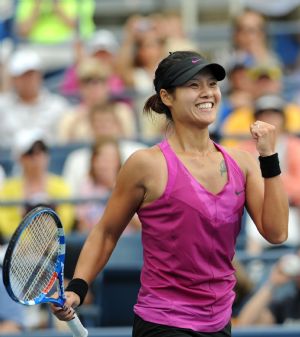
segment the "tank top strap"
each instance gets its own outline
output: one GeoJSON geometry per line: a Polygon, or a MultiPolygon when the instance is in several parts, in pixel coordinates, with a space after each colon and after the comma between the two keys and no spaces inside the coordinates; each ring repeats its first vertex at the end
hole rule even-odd
{"type": "Polygon", "coordinates": [[[172,189],[176,180],[176,177],[178,169],[178,162],[174,156],[174,155],[167,140],[167,139],[162,140],[158,145],[165,158],[167,166],[168,174],[168,178],[166,187],[164,193],[165,196],[168,197],[172,191],[172,189]]]}

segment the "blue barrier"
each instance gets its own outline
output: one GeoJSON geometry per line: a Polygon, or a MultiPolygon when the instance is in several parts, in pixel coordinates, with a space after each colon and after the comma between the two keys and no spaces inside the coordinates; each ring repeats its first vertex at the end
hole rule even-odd
{"type": "MultiPolygon", "coordinates": [[[[296,326],[278,326],[256,327],[234,328],[232,332],[232,337],[300,337],[300,325],[296,326]]],[[[89,337],[131,337],[131,327],[121,327],[115,328],[99,328],[89,329],[89,337]]],[[[67,331],[45,330],[36,331],[24,332],[16,334],[1,334],[1,337],[64,337],[68,337],[73,335],[67,331]]]]}

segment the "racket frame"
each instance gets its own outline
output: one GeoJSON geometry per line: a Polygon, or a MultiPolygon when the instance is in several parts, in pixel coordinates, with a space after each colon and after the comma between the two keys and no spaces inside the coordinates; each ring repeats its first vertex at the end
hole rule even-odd
{"type": "Polygon", "coordinates": [[[63,228],[60,220],[58,216],[51,208],[37,207],[28,213],[24,218],[14,233],[9,242],[3,263],[3,282],[7,291],[12,299],[17,302],[26,305],[34,305],[42,303],[52,303],[63,308],[66,299],[64,292],[64,278],[63,274],[65,255],[65,237],[63,228]],[[30,300],[22,300],[15,296],[10,284],[10,268],[13,255],[14,249],[20,237],[24,231],[31,223],[34,218],[42,214],[43,213],[48,213],[54,220],[58,230],[58,239],[59,243],[58,254],[55,264],[54,272],[48,284],[40,295],[34,299],[30,300]],[[58,298],[49,297],[47,295],[54,285],[57,279],[58,281],[58,290],[59,295],[58,298]]]}

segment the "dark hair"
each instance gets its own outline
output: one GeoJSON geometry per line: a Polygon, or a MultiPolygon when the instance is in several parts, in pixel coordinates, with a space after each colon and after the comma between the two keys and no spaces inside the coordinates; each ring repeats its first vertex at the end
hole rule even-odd
{"type": "MultiPolygon", "coordinates": [[[[143,110],[145,114],[151,114],[153,111],[159,114],[164,114],[168,120],[173,121],[172,115],[168,107],[162,102],[159,91],[159,83],[168,69],[179,62],[183,61],[187,58],[194,58],[192,57],[203,59],[204,57],[200,54],[196,52],[192,51],[178,51],[171,53],[160,62],[155,72],[155,76],[153,82],[156,93],[150,97],[148,99],[145,103],[143,110]]],[[[164,89],[170,94],[174,94],[176,87],[168,87],[164,89]]]]}

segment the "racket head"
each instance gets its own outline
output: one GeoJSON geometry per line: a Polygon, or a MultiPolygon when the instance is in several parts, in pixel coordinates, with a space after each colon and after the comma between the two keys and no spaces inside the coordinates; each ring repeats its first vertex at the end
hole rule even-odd
{"type": "Polygon", "coordinates": [[[11,238],[6,251],[3,263],[3,282],[9,295],[15,301],[27,305],[34,305],[36,304],[50,302],[63,307],[65,300],[63,285],[63,275],[65,251],[65,238],[62,224],[57,214],[51,208],[41,207],[37,207],[28,213],[21,222],[11,238]],[[47,295],[54,286],[57,280],[59,285],[58,290],[59,298],[48,297],[47,295]]]}

